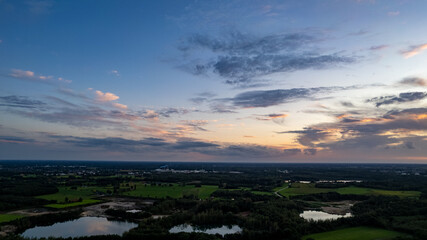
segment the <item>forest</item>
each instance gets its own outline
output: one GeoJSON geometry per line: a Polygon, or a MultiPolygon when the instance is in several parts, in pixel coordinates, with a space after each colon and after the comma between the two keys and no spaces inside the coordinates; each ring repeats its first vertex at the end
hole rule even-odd
{"type": "Polygon", "coordinates": [[[427,165],[347,165],[321,164],[317,165],[287,164],[246,165],[242,164],[198,164],[176,163],[166,166],[154,163],[138,164],[131,163],[117,164],[94,162],[81,163],[65,162],[50,163],[48,168],[44,162],[29,162],[31,167],[25,167],[13,161],[2,161],[0,172],[0,232],[2,239],[27,239],[22,233],[29,229],[61,223],[85,217],[106,217],[112,221],[128,221],[138,225],[122,234],[109,234],[65,237],[49,237],[49,239],[92,239],[249,239],[334,239],[341,234],[351,235],[357,239],[425,239],[427,235],[427,165]],[[317,210],[329,214],[351,214],[351,216],[320,220],[303,218],[303,213],[317,210]],[[210,234],[202,231],[221,226],[225,227],[238,226],[240,230],[233,234],[210,234]],[[201,231],[185,232],[172,232],[173,227],[182,225],[198,227],[201,231]]]}

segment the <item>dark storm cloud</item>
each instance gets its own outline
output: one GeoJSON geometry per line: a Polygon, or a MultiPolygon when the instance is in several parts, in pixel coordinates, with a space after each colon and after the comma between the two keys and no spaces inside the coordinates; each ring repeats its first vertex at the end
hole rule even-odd
{"type": "Polygon", "coordinates": [[[313,149],[304,149],[304,151],[303,151],[305,155],[315,155],[317,153],[317,149],[311,148],[313,149]]]}
{"type": "Polygon", "coordinates": [[[384,118],[393,118],[396,116],[398,116],[410,114],[427,114],[427,108],[409,108],[411,109],[396,110],[392,110],[388,112],[384,115],[384,118]]]}
{"type": "Polygon", "coordinates": [[[209,131],[203,127],[209,123],[207,120],[185,120],[181,122],[183,125],[188,126],[192,128],[196,131],[209,131]]]}
{"type": "Polygon", "coordinates": [[[277,132],[280,134],[284,134],[291,133],[298,134],[297,140],[300,144],[306,146],[313,147],[315,146],[314,142],[325,139],[329,136],[330,136],[330,133],[322,129],[316,129],[308,127],[301,130],[288,131],[282,132],[277,132]]]}
{"type": "Polygon", "coordinates": [[[290,149],[284,149],[283,152],[288,155],[295,155],[301,153],[301,149],[297,148],[294,148],[290,149]]]}
{"type": "Polygon", "coordinates": [[[414,143],[412,142],[405,142],[404,144],[406,148],[411,149],[415,149],[414,143]]]}
{"type": "Polygon", "coordinates": [[[295,88],[293,89],[283,89],[260,91],[250,91],[241,93],[232,98],[231,101],[233,105],[246,108],[257,107],[265,107],[277,105],[286,102],[290,100],[301,98],[307,98],[311,96],[310,92],[314,91],[306,88],[295,88]]]}
{"type": "Polygon", "coordinates": [[[276,149],[271,148],[264,146],[259,145],[241,144],[233,144],[231,145],[224,145],[220,147],[214,148],[210,148],[202,149],[198,152],[205,154],[215,156],[231,157],[246,158],[244,159],[253,158],[266,157],[266,158],[275,156],[276,157],[281,156],[285,157],[290,155],[283,154],[283,152],[276,149]]]}
{"type": "Polygon", "coordinates": [[[311,45],[320,40],[313,35],[301,33],[282,34],[262,36],[258,37],[237,32],[233,32],[221,38],[216,38],[204,35],[195,35],[189,38],[184,45],[180,47],[180,50],[187,53],[194,49],[206,49],[216,55],[215,60],[197,61],[193,60],[186,68],[196,75],[204,74],[212,71],[225,79],[225,83],[241,87],[258,86],[265,83],[259,82],[262,77],[270,74],[282,72],[289,72],[308,69],[320,69],[332,67],[339,65],[352,63],[356,61],[355,57],[344,56],[339,53],[323,54],[314,49],[311,45]]]}
{"type": "Polygon", "coordinates": [[[189,100],[194,103],[196,104],[200,104],[205,102],[209,100],[208,98],[202,97],[193,97],[195,98],[190,98],[189,100]]]}
{"type": "Polygon", "coordinates": [[[137,115],[145,119],[157,119],[160,117],[166,118],[170,118],[173,115],[182,115],[187,114],[193,112],[197,112],[198,110],[182,108],[178,108],[168,107],[169,108],[164,108],[156,110],[142,110],[137,112],[136,115],[137,115]]]}
{"type": "Polygon", "coordinates": [[[38,100],[33,100],[27,97],[23,96],[9,95],[11,96],[6,96],[0,97],[0,106],[16,108],[38,108],[42,107],[46,105],[47,104],[43,102],[38,100]]]}
{"type": "Polygon", "coordinates": [[[398,82],[401,84],[405,85],[420,86],[427,86],[427,80],[422,78],[416,77],[407,77],[409,78],[405,78],[398,82]]]}
{"type": "Polygon", "coordinates": [[[377,51],[385,49],[389,47],[388,45],[377,45],[370,47],[369,50],[373,51],[377,51]]]}
{"type": "Polygon", "coordinates": [[[198,110],[193,110],[182,108],[176,108],[171,107],[167,108],[161,109],[159,111],[159,115],[165,117],[171,117],[171,115],[176,114],[180,115],[187,114],[191,112],[195,112],[198,110]]]}
{"type": "Polygon", "coordinates": [[[380,117],[374,118],[340,118],[338,122],[334,123],[317,124],[300,130],[281,132],[279,133],[294,133],[299,135],[295,139],[302,145],[313,148],[317,147],[333,149],[373,148],[383,147],[387,147],[391,144],[402,144],[402,142],[409,142],[402,146],[408,149],[412,149],[415,145],[415,141],[425,141],[423,137],[416,138],[412,141],[405,141],[407,134],[413,131],[425,131],[427,128],[427,108],[414,108],[412,109],[396,110],[390,111],[380,117]]]}
{"type": "Polygon", "coordinates": [[[270,35],[262,37],[258,37],[240,33],[241,32],[236,31],[230,32],[222,38],[214,38],[210,36],[198,34],[188,38],[186,44],[180,47],[180,50],[187,51],[194,48],[203,48],[211,50],[213,52],[227,53],[231,55],[260,54],[279,52],[286,49],[291,50],[299,48],[305,44],[316,41],[316,38],[307,34],[298,33],[284,34],[270,35]]]}
{"type": "Polygon", "coordinates": [[[126,152],[143,153],[149,152],[154,153],[167,153],[171,154],[186,153],[198,153],[210,156],[218,156],[236,158],[243,158],[247,159],[257,157],[277,157],[281,156],[286,157],[293,155],[280,150],[258,145],[240,144],[224,144],[195,139],[179,139],[174,142],[169,142],[164,139],[158,138],[146,138],[139,140],[120,138],[101,138],[79,137],[67,136],[51,135],[47,137],[53,138],[55,142],[60,142],[64,144],[70,144],[76,147],[101,149],[105,149],[107,151],[126,152]]]}
{"type": "Polygon", "coordinates": [[[62,105],[64,105],[70,107],[78,107],[77,105],[72,103],[60,98],[52,96],[47,96],[46,98],[62,105]]]}
{"type": "Polygon", "coordinates": [[[0,144],[1,142],[6,143],[32,143],[36,141],[33,139],[19,137],[13,136],[0,136],[0,144]]]}
{"type": "Polygon", "coordinates": [[[153,147],[169,145],[164,139],[156,138],[147,138],[140,140],[133,140],[121,138],[115,138],[111,137],[107,138],[94,138],[72,137],[58,137],[61,138],[65,138],[61,140],[67,143],[71,143],[77,146],[86,147],[103,147],[107,148],[114,147],[115,149],[122,148],[128,149],[129,147],[142,146],[155,146],[153,147]]]}
{"type": "Polygon", "coordinates": [[[219,102],[215,102],[217,103],[214,103],[209,106],[212,113],[236,113],[235,108],[236,107],[226,105],[226,104],[219,102]]]}
{"type": "Polygon", "coordinates": [[[203,148],[214,147],[218,147],[219,145],[207,142],[197,141],[179,141],[172,145],[172,148],[184,150],[190,149],[189,150],[196,148],[203,148]]]}
{"type": "Polygon", "coordinates": [[[70,136],[52,136],[53,138],[58,139],[63,142],[72,144],[79,147],[96,148],[101,147],[109,150],[120,151],[142,152],[149,151],[169,152],[182,151],[188,152],[193,151],[199,152],[199,149],[208,148],[215,148],[220,145],[208,142],[193,140],[184,140],[173,142],[168,142],[164,139],[158,138],[146,138],[139,140],[128,139],[122,138],[115,138],[111,137],[105,138],[74,137],[70,136]]]}
{"type": "Polygon", "coordinates": [[[78,108],[69,108],[65,107],[67,108],[52,109],[49,111],[40,111],[36,110],[32,111],[22,111],[16,110],[9,112],[30,118],[38,119],[45,122],[58,123],[62,123],[73,126],[84,127],[101,127],[105,125],[123,125],[123,120],[133,120],[137,118],[137,116],[125,113],[120,111],[114,110],[107,110],[100,108],[96,107],[78,108]]]}
{"type": "Polygon", "coordinates": [[[210,100],[217,95],[211,92],[203,92],[198,94],[195,97],[188,99],[192,102],[196,104],[200,104],[206,102],[210,100]]]}
{"type": "Polygon", "coordinates": [[[394,138],[390,138],[386,136],[376,135],[361,135],[355,138],[349,138],[343,139],[340,141],[328,143],[320,143],[316,145],[319,147],[323,147],[328,148],[333,150],[352,149],[371,149],[381,147],[386,147],[387,144],[395,144],[399,142],[399,140],[394,138]]]}
{"type": "Polygon", "coordinates": [[[400,93],[397,97],[396,95],[388,96],[377,97],[367,100],[367,102],[371,102],[375,103],[376,107],[378,107],[382,105],[386,105],[398,103],[410,102],[414,101],[421,100],[427,97],[427,92],[408,92],[404,93],[400,93]]]}
{"type": "Polygon", "coordinates": [[[263,90],[242,92],[234,97],[226,100],[231,102],[234,106],[239,107],[245,108],[262,107],[267,107],[277,105],[284,103],[301,99],[313,99],[316,94],[325,93],[333,91],[344,90],[359,88],[361,86],[350,86],[348,87],[328,87],[306,88],[279,89],[271,90],[263,90]]]}
{"type": "Polygon", "coordinates": [[[346,101],[342,101],[340,102],[342,106],[347,107],[351,107],[349,108],[355,107],[353,103],[351,102],[346,101]]]}
{"type": "Polygon", "coordinates": [[[57,91],[62,94],[68,96],[73,97],[79,99],[86,100],[91,100],[90,98],[83,93],[76,92],[71,89],[67,88],[58,88],[57,91]]]}
{"type": "Polygon", "coordinates": [[[336,54],[330,55],[308,55],[269,55],[247,56],[220,56],[212,65],[213,71],[226,79],[225,83],[232,85],[245,85],[255,80],[253,78],[279,72],[289,72],[308,69],[320,69],[344,63],[350,63],[354,60],[348,57],[343,57],[336,54]]]}

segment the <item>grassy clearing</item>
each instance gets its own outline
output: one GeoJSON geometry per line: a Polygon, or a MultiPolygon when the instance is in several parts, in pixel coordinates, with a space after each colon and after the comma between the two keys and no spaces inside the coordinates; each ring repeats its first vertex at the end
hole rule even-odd
{"type": "Polygon", "coordinates": [[[406,236],[405,234],[394,231],[391,231],[383,229],[367,227],[351,227],[353,228],[348,228],[320,233],[308,235],[305,236],[301,239],[306,240],[310,238],[316,240],[385,240],[392,239],[399,236],[406,236]]]}
{"type": "Polygon", "coordinates": [[[282,186],[276,187],[273,189],[273,192],[279,191],[280,189],[287,188],[289,185],[289,183],[284,183],[282,186]]]}
{"type": "Polygon", "coordinates": [[[2,223],[12,221],[16,219],[22,218],[24,216],[17,214],[0,214],[0,223],[2,223]]]}
{"type": "Polygon", "coordinates": [[[388,190],[376,189],[364,188],[356,187],[350,186],[352,187],[338,188],[337,191],[338,193],[343,194],[350,194],[371,195],[386,195],[390,196],[409,197],[418,197],[420,196],[420,192],[416,191],[400,191],[388,190]]]}
{"type": "Polygon", "coordinates": [[[228,189],[222,189],[220,190],[231,191],[237,191],[242,190],[251,192],[252,194],[259,195],[272,195],[275,193],[271,192],[263,191],[259,191],[251,190],[251,188],[245,187],[240,187],[242,188],[228,189]]]}
{"type": "Polygon", "coordinates": [[[342,194],[370,195],[383,195],[405,197],[419,197],[421,192],[415,191],[400,191],[386,190],[376,189],[357,187],[352,186],[333,189],[329,188],[316,188],[314,184],[293,183],[291,187],[278,192],[282,195],[287,197],[299,195],[303,195],[321,193],[332,192],[336,192],[342,194]]]}
{"type": "Polygon", "coordinates": [[[208,185],[203,185],[202,187],[198,189],[198,194],[199,198],[204,199],[206,199],[210,197],[210,195],[218,189],[218,186],[208,185]]]}
{"type": "Polygon", "coordinates": [[[55,204],[49,204],[45,207],[60,208],[64,208],[82,205],[90,204],[100,202],[99,200],[92,199],[97,193],[101,192],[105,193],[108,190],[113,190],[112,188],[100,187],[79,187],[76,189],[72,189],[69,187],[59,187],[59,191],[57,193],[45,195],[37,196],[39,198],[49,200],[54,200],[58,202],[55,204]],[[75,200],[81,199],[83,200],[80,203],[75,200]],[[71,202],[66,202],[66,198],[71,202]]]}
{"type": "Polygon", "coordinates": [[[246,187],[242,187],[237,189],[231,189],[234,190],[243,190],[251,192],[252,194],[259,195],[271,195],[275,194],[273,192],[263,191],[251,190],[251,188],[246,187]]]}
{"type": "Polygon", "coordinates": [[[218,189],[218,186],[204,185],[200,187],[196,187],[193,185],[187,185],[183,186],[178,184],[166,184],[161,186],[139,183],[133,183],[130,185],[136,185],[136,189],[131,191],[122,193],[122,195],[138,197],[163,198],[169,197],[174,198],[181,198],[184,196],[192,195],[202,199],[208,198],[212,193],[218,189]]]}
{"type": "Polygon", "coordinates": [[[273,193],[272,192],[258,191],[254,191],[250,190],[251,193],[258,195],[273,195],[273,193]]]}

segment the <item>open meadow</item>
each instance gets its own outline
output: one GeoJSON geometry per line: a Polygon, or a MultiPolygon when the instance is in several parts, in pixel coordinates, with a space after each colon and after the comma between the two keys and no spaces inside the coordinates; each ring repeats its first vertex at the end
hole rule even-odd
{"type": "Polygon", "coordinates": [[[382,229],[378,228],[364,227],[353,227],[351,228],[346,228],[338,230],[331,231],[313,234],[305,236],[301,239],[306,240],[312,239],[317,240],[386,240],[393,239],[400,236],[402,237],[407,235],[399,232],[382,229]]]}
{"type": "Polygon", "coordinates": [[[317,188],[314,183],[294,183],[289,187],[277,192],[283,196],[288,197],[300,195],[304,195],[322,193],[332,192],[336,192],[340,194],[345,194],[366,195],[379,195],[388,196],[411,197],[419,197],[421,193],[418,191],[405,191],[387,190],[368,188],[351,186],[338,188],[317,188]]]}
{"type": "Polygon", "coordinates": [[[105,194],[108,190],[112,191],[112,187],[94,187],[78,187],[74,188],[68,187],[58,187],[59,191],[57,193],[38,196],[36,197],[43,199],[56,201],[56,203],[44,205],[47,207],[56,208],[61,208],[72,207],[96,203],[101,201],[93,198],[100,194],[105,194]]]}
{"type": "Polygon", "coordinates": [[[134,183],[129,184],[136,187],[136,189],[129,191],[121,193],[122,195],[136,197],[159,198],[168,198],[166,197],[175,198],[181,198],[185,196],[196,196],[197,198],[204,199],[208,198],[212,193],[218,189],[218,186],[206,185],[201,185],[199,188],[194,185],[184,185],[173,183],[175,184],[162,184],[158,185],[156,184],[134,183]]]}
{"type": "Polygon", "coordinates": [[[12,221],[16,219],[22,218],[24,216],[17,214],[0,214],[0,223],[12,221]]]}

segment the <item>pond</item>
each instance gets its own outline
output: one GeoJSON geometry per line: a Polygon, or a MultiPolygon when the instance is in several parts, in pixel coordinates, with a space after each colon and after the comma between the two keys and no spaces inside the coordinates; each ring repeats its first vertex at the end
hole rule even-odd
{"type": "Polygon", "coordinates": [[[188,224],[182,224],[173,227],[168,231],[171,233],[175,233],[184,232],[188,233],[195,232],[200,232],[208,234],[219,234],[223,236],[227,234],[232,234],[241,233],[242,229],[237,225],[228,226],[224,225],[220,227],[212,228],[202,228],[194,227],[188,224]]]}
{"type": "Polygon", "coordinates": [[[137,224],[129,222],[117,221],[111,221],[106,218],[100,217],[82,217],[75,220],[58,223],[56,223],[50,226],[40,226],[28,229],[20,235],[24,237],[34,238],[51,237],[61,237],[65,238],[72,237],[81,237],[86,236],[101,235],[114,234],[121,235],[125,232],[133,228],[137,227],[137,224]]]}
{"type": "Polygon", "coordinates": [[[316,221],[323,220],[334,220],[343,217],[351,217],[352,215],[351,213],[347,213],[344,215],[332,214],[320,211],[307,210],[300,214],[300,218],[301,217],[307,220],[312,220],[316,221]]]}

